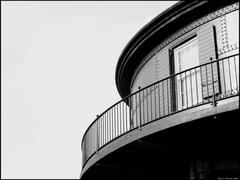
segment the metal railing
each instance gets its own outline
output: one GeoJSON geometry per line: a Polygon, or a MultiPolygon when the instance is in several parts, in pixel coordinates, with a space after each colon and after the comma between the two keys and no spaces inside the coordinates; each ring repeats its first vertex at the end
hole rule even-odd
{"type": "Polygon", "coordinates": [[[175,74],[161,80],[141,89],[140,86],[138,91],[127,96],[110,107],[95,119],[84,134],[82,141],[83,163],[83,167],[90,158],[102,148],[117,138],[137,128],[141,129],[141,127],[149,123],[160,119],[177,112],[208,103],[210,103],[214,106],[216,106],[219,100],[238,95],[239,93],[239,53],[231,56],[215,60],[210,59],[210,62],[194,67],[175,74]]]}

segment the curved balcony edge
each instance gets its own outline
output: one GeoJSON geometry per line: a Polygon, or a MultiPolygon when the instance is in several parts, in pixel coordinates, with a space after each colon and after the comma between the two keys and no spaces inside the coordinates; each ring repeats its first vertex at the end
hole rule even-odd
{"type": "MultiPolygon", "coordinates": [[[[191,111],[198,110],[210,111],[206,115],[213,115],[219,113],[221,108],[208,108],[217,106],[225,108],[222,109],[226,111],[228,105],[224,104],[231,98],[239,95],[239,53],[231,56],[215,60],[186,70],[163,79],[139,90],[127,96],[110,107],[93,121],[86,131],[82,139],[83,165],[82,170],[82,174],[94,163],[106,155],[113,151],[102,153],[103,148],[119,141],[123,138],[141,130],[146,131],[148,125],[156,123],[159,127],[163,127],[159,124],[170,121],[166,119],[179,119],[175,117],[191,111]],[[94,157],[97,153],[98,158],[94,157]]],[[[185,122],[183,121],[177,121],[174,126],[185,122]]],[[[193,119],[189,118],[188,121],[199,118],[196,115],[193,119]]],[[[237,100],[239,104],[239,98],[237,97],[237,100]]],[[[132,138],[132,141],[137,139],[132,138]]]]}
{"type": "Polygon", "coordinates": [[[110,143],[100,149],[92,155],[83,168],[81,172],[81,178],[85,173],[86,171],[100,160],[109,154],[121,148],[122,147],[135,141],[150,135],[167,129],[179,125],[201,119],[208,118],[206,117],[218,118],[219,114],[232,111],[239,109],[239,97],[236,96],[231,98],[219,101],[218,107],[212,108],[210,104],[206,104],[195,108],[191,108],[187,110],[167,116],[160,120],[158,119],[150,123],[146,124],[142,128],[140,132],[139,129],[135,129],[119,137],[110,143]]]}

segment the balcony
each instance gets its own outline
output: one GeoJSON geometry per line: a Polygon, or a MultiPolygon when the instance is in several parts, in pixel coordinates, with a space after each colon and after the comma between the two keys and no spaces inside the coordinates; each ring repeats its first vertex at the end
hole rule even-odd
{"type": "Polygon", "coordinates": [[[108,145],[116,141],[123,136],[134,130],[139,130],[152,123],[157,122],[161,124],[161,121],[167,118],[190,109],[206,105],[210,105],[210,107],[217,107],[219,102],[225,100],[239,96],[239,54],[235,54],[224,58],[213,60],[211,58],[210,62],[194,67],[170,76],[143,88],[139,87],[138,91],[129,95],[113,105],[96,118],[88,128],[84,135],[82,140],[83,164],[83,169],[91,158],[95,155],[102,149],[108,145]]]}

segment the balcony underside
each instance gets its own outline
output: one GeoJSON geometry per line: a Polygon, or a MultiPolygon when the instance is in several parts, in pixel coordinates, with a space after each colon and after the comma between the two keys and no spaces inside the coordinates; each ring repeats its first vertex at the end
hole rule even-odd
{"type": "Polygon", "coordinates": [[[213,177],[224,176],[239,177],[239,155],[240,149],[237,145],[237,141],[240,134],[239,129],[239,109],[209,116],[182,124],[157,132],[134,141],[114,151],[101,159],[87,170],[81,177],[82,180],[89,179],[125,179],[162,179],[166,180],[179,179],[186,179],[190,177],[190,164],[198,160],[205,160],[214,165],[208,168],[213,177]],[[230,165],[226,163],[224,168],[219,168],[219,166],[214,166],[217,161],[226,162],[230,161],[234,159],[234,163],[230,165]]]}

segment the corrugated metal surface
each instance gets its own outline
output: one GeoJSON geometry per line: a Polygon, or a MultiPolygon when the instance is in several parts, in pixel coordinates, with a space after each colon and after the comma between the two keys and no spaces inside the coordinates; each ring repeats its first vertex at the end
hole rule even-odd
{"type": "MultiPolygon", "coordinates": [[[[199,63],[202,64],[206,63],[210,61],[210,58],[215,61],[216,57],[216,53],[215,44],[214,39],[215,41],[214,34],[214,26],[210,23],[208,23],[200,28],[197,32],[198,43],[199,53],[199,63]]],[[[201,69],[201,73],[203,90],[203,98],[206,98],[213,95],[213,85],[215,94],[219,93],[218,68],[217,63],[214,63],[212,68],[210,65],[205,68],[201,69]],[[208,76],[205,75],[208,74],[208,76]],[[213,83],[214,80],[214,85],[213,83]]]]}

